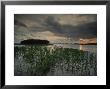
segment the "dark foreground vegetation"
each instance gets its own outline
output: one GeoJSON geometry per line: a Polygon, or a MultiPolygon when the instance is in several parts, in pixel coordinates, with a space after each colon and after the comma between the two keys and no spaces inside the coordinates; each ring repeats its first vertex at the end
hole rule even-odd
{"type": "Polygon", "coordinates": [[[51,47],[43,46],[28,45],[26,46],[15,46],[14,51],[14,75],[17,76],[96,76],[97,74],[97,67],[96,54],[88,52],[81,51],[76,49],[66,48],[51,47]]]}

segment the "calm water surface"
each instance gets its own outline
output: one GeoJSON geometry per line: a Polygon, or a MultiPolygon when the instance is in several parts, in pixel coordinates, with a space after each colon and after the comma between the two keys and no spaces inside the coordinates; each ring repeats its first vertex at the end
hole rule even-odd
{"type": "MultiPolygon", "coordinates": [[[[82,50],[92,52],[97,53],[97,45],[84,45],[70,44],[54,44],[52,45],[47,46],[50,47],[54,47],[52,48],[57,47],[70,48],[82,50]]],[[[14,45],[17,46],[25,46],[23,45],[14,45]]]]}
{"type": "Polygon", "coordinates": [[[53,44],[59,47],[70,48],[82,50],[96,53],[97,51],[97,45],[80,45],[74,44],[76,45],[72,44],[53,44]]]}

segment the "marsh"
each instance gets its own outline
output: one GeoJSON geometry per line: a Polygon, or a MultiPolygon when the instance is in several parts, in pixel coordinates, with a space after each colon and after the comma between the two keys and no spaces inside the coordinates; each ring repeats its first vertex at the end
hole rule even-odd
{"type": "Polygon", "coordinates": [[[97,76],[97,14],[14,14],[14,65],[14,75],[17,76],[97,76]],[[28,40],[28,43],[26,43],[26,40],[28,40]]]}

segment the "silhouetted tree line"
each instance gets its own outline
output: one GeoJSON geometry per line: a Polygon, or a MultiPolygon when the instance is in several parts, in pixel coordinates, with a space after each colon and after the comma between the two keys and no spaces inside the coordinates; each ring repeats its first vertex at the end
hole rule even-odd
{"type": "Polygon", "coordinates": [[[23,45],[28,44],[49,44],[49,41],[47,40],[33,39],[27,39],[29,40],[25,40],[21,41],[21,44],[25,44],[23,45]]]}

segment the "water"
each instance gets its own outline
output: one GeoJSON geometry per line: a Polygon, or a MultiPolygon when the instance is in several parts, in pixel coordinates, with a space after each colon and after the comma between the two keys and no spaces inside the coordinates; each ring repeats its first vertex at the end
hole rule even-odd
{"type": "MultiPolygon", "coordinates": [[[[47,46],[50,47],[52,49],[54,49],[54,47],[58,47],[67,48],[77,49],[90,52],[95,53],[97,53],[97,45],[84,45],[70,44],[55,44],[47,46]]],[[[26,45],[16,45],[14,46],[18,46],[21,47],[26,45]]]]}
{"type": "Polygon", "coordinates": [[[96,53],[97,51],[97,45],[83,45],[71,44],[53,44],[59,47],[67,48],[71,48],[76,49],[87,51],[96,53]]]}
{"type": "MultiPolygon", "coordinates": [[[[47,46],[50,47],[54,48],[56,45],[56,47],[69,48],[77,49],[86,51],[91,52],[97,53],[97,45],[84,45],[70,44],[55,44],[47,46]]],[[[22,46],[21,47],[26,45],[16,45],[14,46],[20,46],[18,47],[22,46]]]]}

